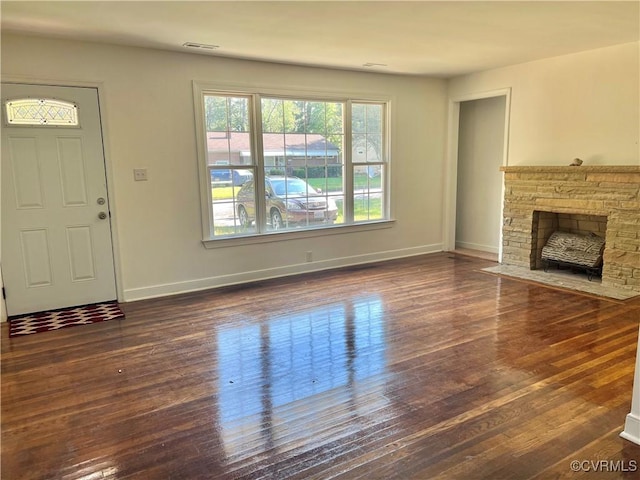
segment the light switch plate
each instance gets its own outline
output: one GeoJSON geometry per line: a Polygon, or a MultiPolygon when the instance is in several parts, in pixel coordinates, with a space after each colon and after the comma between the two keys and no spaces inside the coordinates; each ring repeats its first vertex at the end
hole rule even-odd
{"type": "Polygon", "coordinates": [[[148,181],[147,170],[146,168],[139,168],[133,170],[134,176],[134,180],[137,181],[148,181]]]}

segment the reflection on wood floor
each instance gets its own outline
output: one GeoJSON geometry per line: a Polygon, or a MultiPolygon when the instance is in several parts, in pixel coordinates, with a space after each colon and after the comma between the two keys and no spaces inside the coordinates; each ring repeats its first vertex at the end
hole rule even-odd
{"type": "Polygon", "coordinates": [[[553,289],[481,272],[491,261],[445,253],[122,305],[127,319],[8,339],[7,325],[2,325],[2,479],[214,479],[331,479],[466,479],[638,478],[640,447],[618,437],[630,408],[640,312],[640,300],[617,301],[553,289]],[[617,472],[571,471],[571,461],[611,461],[617,472]]]}

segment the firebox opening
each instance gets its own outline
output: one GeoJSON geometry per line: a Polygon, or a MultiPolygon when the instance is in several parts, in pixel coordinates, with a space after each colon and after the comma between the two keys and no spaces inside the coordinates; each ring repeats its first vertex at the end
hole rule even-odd
{"type": "Polygon", "coordinates": [[[544,263],[542,259],[542,250],[553,233],[557,231],[571,233],[581,235],[596,235],[604,239],[606,235],[607,221],[607,216],[550,212],[546,211],[533,211],[532,239],[531,262],[531,269],[534,270],[544,268],[544,263]]]}

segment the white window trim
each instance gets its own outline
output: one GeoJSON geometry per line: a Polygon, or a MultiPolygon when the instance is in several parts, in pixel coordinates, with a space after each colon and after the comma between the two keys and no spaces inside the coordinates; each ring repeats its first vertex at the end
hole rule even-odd
{"type": "MultiPolygon", "coordinates": [[[[224,85],[193,80],[194,111],[196,126],[196,135],[201,206],[202,242],[207,249],[222,247],[256,244],[382,229],[394,227],[396,221],[392,217],[392,211],[390,199],[391,129],[392,97],[377,93],[356,93],[330,90],[324,91],[312,91],[295,88],[278,88],[241,85],[224,85]],[[344,125],[351,124],[351,103],[385,103],[384,129],[386,162],[386,174],[384,178],[383,199],[385,210],[385,218],[381,220],[359,221],[337,225],[310,227],[305,229],[255,233],[245,235],[215,236],[213,231],[212,206],[210,199],[207,163],[206,138],[204,119],[204,94],[235,95],[250,96],[252,147],[252,156],[256,161],[253,168],[261,168],[261,155],[256,154],[262,147],[262,138],[255,124],[260,118],[260,103],[255,99],[265,97],[274,97],[299,100],[337,101],[346,103],[344,125]]],[[[351,146],[351,136],[345,133],[345,183],[353,184],[353,167],[368,164],[346,162],[346,153],[351,146]]],[[[351,215],[353,210],[353,195],[345,195],[345,204],[349,200],[351,215]]],[[[255,215],[265,215],[258,208],[255,215]]]]}
{"type": "Polygon", "coordinates": [[[396,220],[371,220],[373,221],[361,222],[351,224],[314,227],[298,230],[279,231],[222,237],[211,239],[203,239],[204,248],[211,249],[224,247],[268,243],[289,240],[293,240],[351,233],[378,230],[394,227],[396,220]]]}

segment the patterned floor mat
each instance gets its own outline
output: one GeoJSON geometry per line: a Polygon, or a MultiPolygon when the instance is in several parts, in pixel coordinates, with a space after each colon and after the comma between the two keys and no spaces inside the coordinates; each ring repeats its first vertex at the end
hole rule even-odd
{"type": "Polygon", "coordinates": [[[108,302],[69,308],[37,313],[9,319],[9,336],[11,337],[59,329],[74,326],[95,323],[124,318],[124,314],[121,310],[116,302],[108,302]]]}

